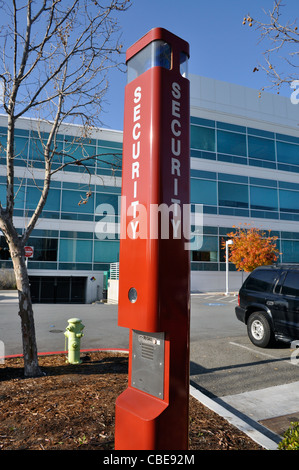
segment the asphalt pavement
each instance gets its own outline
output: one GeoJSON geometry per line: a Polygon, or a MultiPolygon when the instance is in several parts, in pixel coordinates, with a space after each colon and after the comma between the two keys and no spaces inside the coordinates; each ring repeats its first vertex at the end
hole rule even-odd
{"type": "MultiPolygon", "coordinates": [[[[282,431],[287,428],[290,421],[299,421],[299,381],[279,385],[256,390],[250,390],[223,396],[208,395],[193,381],[191,375],[190,393],[206,406],[222,416],[267,449],[275,450],[280,439],[282,431]]],[[[79,317],[85,326],[81,343],[81,350],[106,349],[127,350],[129,346],[129,330],[117,326],[117,305],[110,305],[99,303],[82,305],[70,304],[65,305],[47,304],[35,304],[34,308],[38,350],[40,354],[52,352],[65,351],[66,347],[64,332],[69,318],[79,317]]],[[[17,313],[17,297],[16,292],[8,291],[0,291],[0,341],[4,342],[4,356],[20,355],[22,350],[20,319],[17,313]]],[[[231,303],[231,309],[235,304],[237,299],[234,295],[225,298],[222,293],[203,294],[210,307],[220,302],[231,303]]],[[[196,308],[196,296],[192,296],[191,303],[191,310],[196,308]]],[[[207,324],[202,326],[203,335],[211,327],[207,324]]],[[[227,330],[223,332],[223,336],[231,329],[228,319],[227,330]]],[[[191,331],[191,341],[197,342],[191,331]]],[[[243,331],[241,323],[238,327],[243,331]]],[[[192,360],[192,347],[190,360],[192,360]]]]}

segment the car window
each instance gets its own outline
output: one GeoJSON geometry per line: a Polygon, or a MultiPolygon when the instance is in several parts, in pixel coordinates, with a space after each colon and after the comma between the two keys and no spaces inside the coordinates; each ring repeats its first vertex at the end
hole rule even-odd
{"type": "Polygon", "coordinates": [[[270,290],[277,276],[277,272],[276,271],[268,270],[257,270],[252,273],[248,278],[246,283],[246,287],[247,289],[256,291],[261,292],[266,292],[270,290]]]}
{"type": "Polygon", "coordinates": [[[285,278],[286,274],[286,273],[284,270],[281,274],[279,279],[275,287],[274,291],[276,294],[280,294],[281,292],[281,288],[285,278]]]}
{"type": "Polygon", "coordinates": [[[289,271],[286,276],[285,280],[283,284],[281,293],[285,295],[298,296],[299,296],[299,272],[293,271],[289,271]]]}

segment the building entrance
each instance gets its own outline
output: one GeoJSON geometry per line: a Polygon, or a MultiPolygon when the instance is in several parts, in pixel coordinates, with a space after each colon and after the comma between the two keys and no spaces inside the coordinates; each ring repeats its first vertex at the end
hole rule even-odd
{"type": "Polygon", "coordinates": [[[31,294],[33,304],[34,303],[85,303],[86,281],[87,277],[43,276],[30,276],[31,294]]]}

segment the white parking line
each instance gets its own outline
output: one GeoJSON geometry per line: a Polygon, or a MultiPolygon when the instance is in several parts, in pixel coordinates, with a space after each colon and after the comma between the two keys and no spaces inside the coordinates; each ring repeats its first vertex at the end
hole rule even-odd
{"type": "MultiPolygon", "coordinates": [[[[233,342],[229,342],[229,344],[240,347],[241,348],[245,349],[256,354],[267,357],[273,359],[280,359],[275,356],[255,350],[246,346],[233,342]]],[[[286,362],[291,364],[293,365],[297,365],[299,364],[294,361],[288,360],[286,362]]]]}

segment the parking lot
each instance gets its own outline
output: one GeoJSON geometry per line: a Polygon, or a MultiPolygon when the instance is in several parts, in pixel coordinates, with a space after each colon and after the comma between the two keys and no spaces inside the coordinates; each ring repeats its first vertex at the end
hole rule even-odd
{"type": "Polygon", "coordinates": [[[190,369],[191,379],[209,393],[218,396],[224,396],[293,382],[299,380],[299,370],[297,362],[292,356],[293,352],[288,345],[277,343],[277,347],[266,349],[258,348],[251,343],[247,336],[246,326],[235,318],[234,308],[237,302],[237,296],[211,295],[192,295],[191,338],[191,362],[190,369]]]}
{"type": "MultiPolygon", "coordinates": [[[[251,414],[253,419],[266,419],[277,412],[277,407],[272,411],[268,392],[278,391],[279,406],[283,408],[281,414],[296,413],[299,408],[299,370],[297,362],[294,358],[294,351],[287,345],[282,344],[270,349],[256,348],[247,337],[246,326],[236,319],[234,311],[238,296],[219,294],[195,294],[191,296],[190,355],[190,383],[209,396],[234,407],[243,412],[251,414]],[[266,405],[263,405],[261,395],[265,394],[266,405]],[[259,402],[262,406],[262,417],[257,405],[259,402]],[[247,400],[244,406],[244,396],[247,400]]],[[[64,332],[69,318],[80,317],[85,326],[81,346],[85,349],[108,348],[129,348],[128,330],[117,326],[117,305],[94,304],[90,305],[50,305],[34,304],[37,343],[39,352],[60,351],[65,350],[65,341],[64,332]]],[[[6,301],[0,295],[0,340],[4,342],[6,355],[22,353],[20,323],[16,304],[11,298],[6,301]]],[[[272,401],[273,406],[277,406],[274,397],[272,401]]]]}

